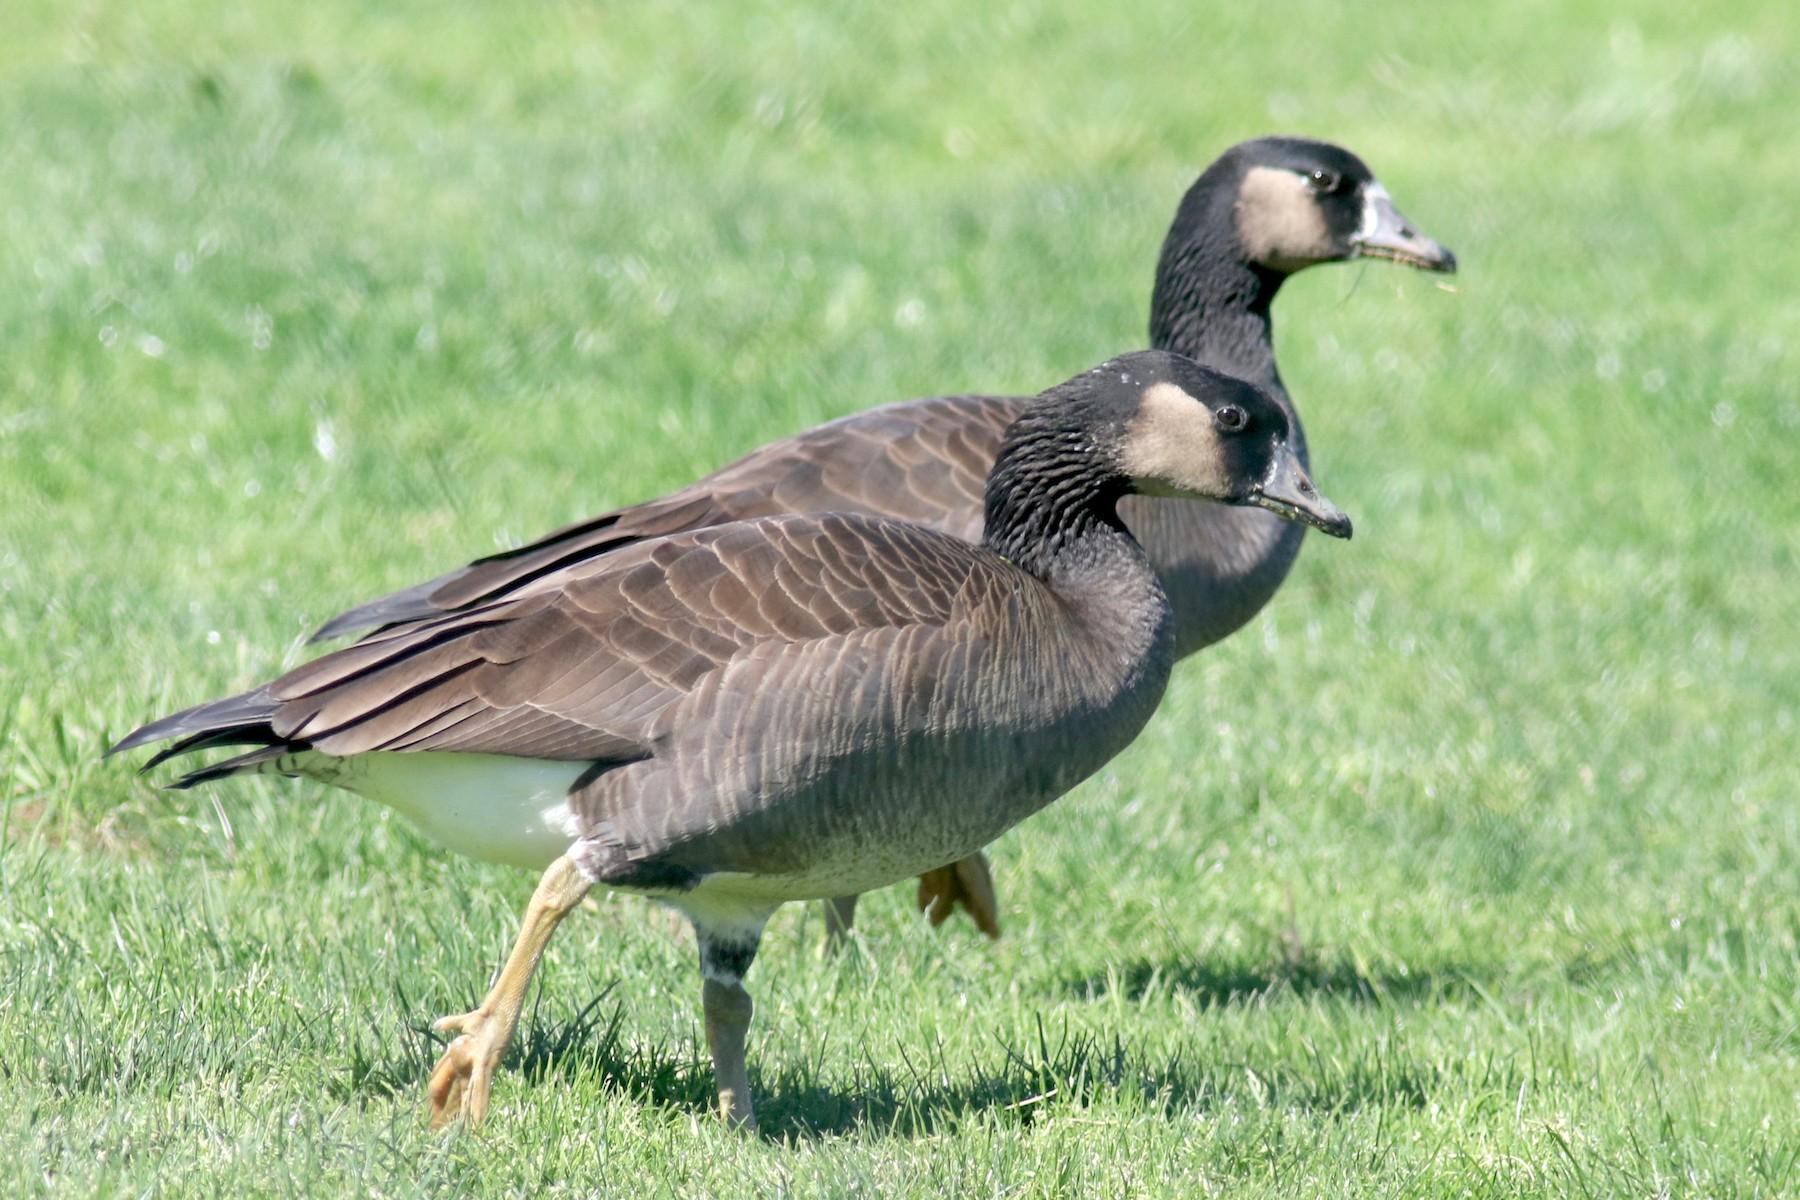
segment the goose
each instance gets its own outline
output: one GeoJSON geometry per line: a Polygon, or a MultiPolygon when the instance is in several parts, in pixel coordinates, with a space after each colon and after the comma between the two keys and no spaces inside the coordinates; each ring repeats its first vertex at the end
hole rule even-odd
{"type": "Polygon", "coordinates": [[[702,1007],[722,1118],[754,1125],[745,1046],[754,1003],[743,984],[769,917],[781,904],[863,892],[968,856],[1096,771],[1131,741],[1158,705],[1175,658],[1175,620],[1156,573],[1116,510],[1133,491],[1258,507],[1348,538],[1351,521],[1316,490],[1301,462],[1286,409],[1265,391],[1163,351],[1125,354],[1045,392],[1010,425],[986,484],[980,545],[925,527],[859,514],[779,514],[645,539],[511,590],[505,597],[382,631],[243,694],[201,705],[137,729],[108,753],[176,738],[143,768],[192,751],[232,746],[240,752],[181,777],[179,787],[255,772],[310,777],[390,805],[462,854],[544,870],[505,966],[477,1009],[436,1023],[456,1032],[427,1086],[432,1122],[480,1122],[534,968],[557,925],[594,885],[643,894],[681,911],[695,928],[702,975],[702,1007]]]}
{"type": "MultiPolygon", "coordinates": [[[[983,528],[983,486],[1005,431],[1030,401],[1024,396],[958,395],[911,401],[863,411],[769,444],[672,495],[601,515],[348,611],[322,625],[314,640],[425,619],[504,597],[546,575],[649,538],[733,520],[789,512],[856,512],[921,524],[978,543],[983,528]]],[[[1320,263],[1379,257],[1428,271],[1454,272],[1456,257],[1409,222],[1361,158],[1337,145],[1293,137],[1263,137],[1235,145],[1208,167],[1185,194],[1161,249],[1151,306],[1150,342],[1263,387],[1284,411],[1299,460],[1310,462],[1299,417],[1275,367],[1270,305],[1292,273],[1320,263]]],[[[1304,529],[1267,512],[1159,497],[1130,496],[1119,512],[1154,562],[1174,608],[1176,655],[1183,658],[1242,627],[1273,597],[1298,555],[1304,529]]],[[[984,933],[999,936],[998,906],[985,857],[977,855],[920,876],[917,903],[938,924],[958,907],[966,908],[984,933]]],[[[839,945],[853,923],[857,896],[845,895],[826,904],[827,943],[839,945]]]]}

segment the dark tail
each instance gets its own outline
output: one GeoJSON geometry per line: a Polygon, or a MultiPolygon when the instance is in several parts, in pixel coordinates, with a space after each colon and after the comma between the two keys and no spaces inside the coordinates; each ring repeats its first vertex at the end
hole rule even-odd
{"type": "Polygon", "coordinates": [[[139,771],[147,771],[172,758],[201,750],[230,746],[249,746],[251,751],[187,774],[171,786],[182,788],[226,776],[308,747],[275,734],[271,722],[280,704],[265,688],[197,706],[147,724],[130,734],[107,750],[106,757],[153,743],[177,739],[150,758],[139,771]]]}

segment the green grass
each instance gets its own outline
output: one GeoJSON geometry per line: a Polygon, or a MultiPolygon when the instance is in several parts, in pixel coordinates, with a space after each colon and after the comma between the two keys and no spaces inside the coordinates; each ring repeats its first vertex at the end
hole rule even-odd
{"type": "Polygon", "coordinates": [[[992,1195],[1771,1196],[1800,1193],[1800,589],[1800,243],[1799,26],[1782,0],[1705,6],[1364,4],[971,6],[577,5],[11,3],[0,45],[0,1085],[0,1193],[92,1195],[992,1195]],[[1225,145],[1273,129],[1340,139],[1369,159],[1407,213],[1462,256],[1454,293],[1384,264],[1323,269],[1294,281],[1277,307],[1284,377],[1306,411],[1320,484],[1358,519],[1354,544],[1311,543],[1284,594],[1245,632],[1184,667],[1152,729],[1104,774],[994,848],[1007,937],[922,928],[899,888],[866,903],[857,953],[820,963],[816,913],[779,915],[752,978],[763,1139],[735,1138],[710,1121],[693,954],[684,931],[636,900],[606,899],[559,934],[490,1124],[475,1136],[430,1134],[420,1120],[432,1020],[479,998],[533,880],[451,858],[355,797],[277,780],[166,794],[98,751],[143,719],[259,681],[302,656],[299,636],[342,607],[603,507],[661,493],[761,442],[866,404],[954,389],[1036,390],[1141,341],[1153,257],[1181,189],[1225,145]]]}

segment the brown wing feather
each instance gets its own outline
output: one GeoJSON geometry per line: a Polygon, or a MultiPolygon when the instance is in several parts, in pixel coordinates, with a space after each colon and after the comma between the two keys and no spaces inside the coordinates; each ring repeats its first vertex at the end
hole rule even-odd
{"type": "Polygon", "coordinates": [[[911,526],[851,516],[797,517],[725,525],[628,547],[582,575],[541,581],[526,593],[455,616],[399,628],[302,666],[269,686],[280,706],[270,723],[277,734],[339,757],[384,748],[481,752],[567,760],[631,759],[652,751],[659,715],[710,675],[760,645],[816,642],[871,628],[946,624],[967,607],[971,578],[1013,570],[969,544],[911,526]]]}
{"type": "Polygon", "coordinates": [[[333,618],[314,637],[329,637],[374,627],[421,620],[510,596],[552,572],[579,571],[599,559],[647,539],[755,517],[795,513],[852,512],[921,524],[972,542],[981,536],[983,484],[1006,428],[1028,402],[1028,397],[952,396],[907,402],[854,414],[765,446],[678,492],[560,529],[524,547],[478,561],[429,583],[383,597],[333,618]]]}

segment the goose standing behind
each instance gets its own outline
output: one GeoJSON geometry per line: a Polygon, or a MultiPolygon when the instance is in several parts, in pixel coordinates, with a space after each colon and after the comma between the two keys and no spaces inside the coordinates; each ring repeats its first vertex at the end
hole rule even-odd
{"type": "Polygon", "coordinates": [[[1092,773],[1134,738],[1159,702],[1175,655],[1173,615],[1149,561],[1116,515],[1119,500],[1134,489],[1263,507],[1347,538],[1351,523],[1317,492],[1299,461],[1284,408],[1261,390],[1168,353],[1146,352],[1120,357],[1045,393],[1010,427],[986,487],[986,529],[981,547],[923,527],[857,515],[773,516],[643,541],[462,612],[397,628],[304,665],[266,686],[146,725],[113,750],[180,737],[145,767],[186,751],[230,745],[252,749],[184,777],[184,785],[249,772],[305,775],[386,802],[462,853],[547,867],[505,968],[480,1008],[438,1024],[458,1031],[428,1085],[434,1121],[480,1120],[533,969],[555,926],[594,884],[646,894],[682,910],[694,923],[702,961],[704,1018],[724,1117],[753,1124],[744,1045],[753,1004],[742,983],[768,918],[781,903],[861,892],[970,854],[1092,773]]]}
{"type": "MultiPolygon", "coordinates": [[[[320,629],[316,639],[431,617],[509,595],[540,577],[640,540],[744,518],[790,512],[856,512],[929,526],[973,542],[981,539],[983,485],[1008,426],[1024,410],[1029,397],[964,395],[905,402],[852,415],[769,445],[665,498],[611,512],[339,615],[320,629]]],[[[1367,257],[1385,258],[1429,271],[1454,271],[1455,256],[1408,223],[1361,159],[1339,146],[1296,138],[1270,137],[1239,143],[1208,167],[1185,195],[1162,247],[1151,306],[1150,343],[1254,383],[1272,393],[1289,420],[1296,451],[1308,463],[1301,423],[1276,370],[1269,308],[1286,277],[1313,264],[1367,257]]],[[[1238,629],[1273,597],[1298,554],[1304,530],[1264,512],[1176,499],[1129,497],[1119,511],[1155,565],[1174,609],[1176,654],[1182,658],[1238,629]]],[[[937,922],[962,904],[990,937],[999,935],[997,907],[985,859],[979,855],[921,876],[918,902],[937,922]]],[[[856,897],[847,894],[827,906],[828,930],[834,941],[850,928],[856,897]]]]}

